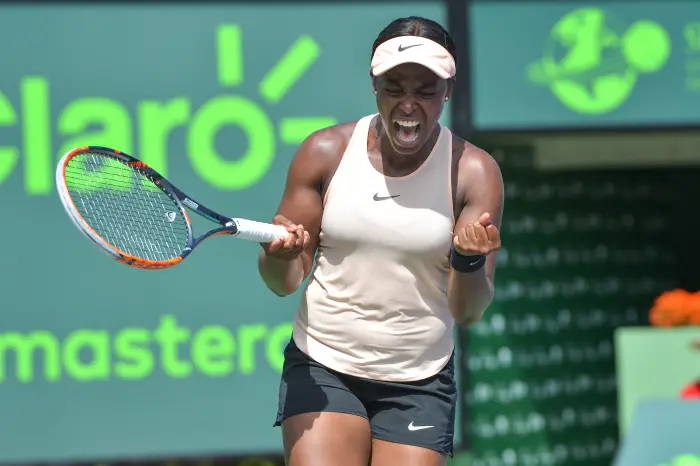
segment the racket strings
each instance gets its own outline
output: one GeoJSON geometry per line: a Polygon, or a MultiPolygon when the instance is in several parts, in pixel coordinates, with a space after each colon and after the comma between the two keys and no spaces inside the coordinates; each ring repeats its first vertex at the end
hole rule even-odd
{"type": "MultiPolygon", "coordinates": [[[[97,232],[106,240],[121,250],[130,254],[150,260],[162,260],[171,258],[182,250],[177,240],[172,240],[167,236],[157,238],[145,232],[151,232],[151,224],[146,218],[132,218],[127,221],[124,217],[123,212],[109,207],[115,203],[115,199],[108,199],[109,195],[106,193],[97,200],[96,196],[83,196],[82,209],[79,208],[80,213],[97,232]]],[[[180,228],[180,234],[171,228],[171,236],[178,236],[186,238],[187,233],[185,229],[180,228]]],[[[147,211],[148,206],[143,205],[143,201],[138,198],[131,203],[140,203],[141,212],[147,211]]]]}
{"type": "Polygon", "coordinates": [[[107,242],[118,249],[131,255],[144,259],[156,261],[168,260],[179,256],[189,240],[189,228],[177,204],[148,177],[138,169],[106,156],[92,153],[84,153],[70,160],[65,172],[66,183],[76,209],[93,230],[107,242]]]}
{"type": "MultiPolygon", "coordinates": [[[[182,249],[182,241],[178,241],[177,236],[186,240],[187,234],[186,228],[169,226],[169,235],[163,235],[164,231],[153,231],[152,213],[157,210],[164,213],[166,209],[163,202],[157,203],[152,201],[147,204],[142,197],[134,196],[132,191],[125,191],[121,188],[116,192],[102,187],[102,191],[98,197],[88,189],[88,195],[83,191],[81,213],[88,223],[106,240],[121,250],[130,254],[150,260],[164,260],[176,256],[182,249]],[[130,204],[131,215],[124,211],[123,207],[130,204]],[[138,210],[137,216],[132,215],[134,210],[138,210]],[[152,215],[143,215],[148,212],[152,215]],[[156,237],[153,233],[159,233],[156,237]]],[[[174,205],[170,210],[176,209],[174,205]]]]}

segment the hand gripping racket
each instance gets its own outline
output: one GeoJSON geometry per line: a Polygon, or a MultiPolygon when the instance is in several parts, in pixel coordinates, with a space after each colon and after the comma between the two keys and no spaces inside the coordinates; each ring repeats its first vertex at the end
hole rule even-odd
{"type": "Polygon", "coordinates": [[[288,233],[285,227],[238,218],[225,217],[207,208],[184,193],[149,166],[135,158],[117,150],[96,146],[74,148],[63,156],[57,167],[56,176],[57,191],[64,208],[78,229],[115,259],[132,267],[147,269],[163,269],[179,264],[204,240],[217,235],[227,235],[258,242],[269,242],[288,233]],[[217,226],[194,238],[188,210],[214,222],[217,226]]]}

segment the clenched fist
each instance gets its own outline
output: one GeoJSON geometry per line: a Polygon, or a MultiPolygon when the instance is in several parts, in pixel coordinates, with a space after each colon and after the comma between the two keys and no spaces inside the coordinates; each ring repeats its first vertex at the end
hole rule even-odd
{"type": "Polygon", "coordinates": [[[467,224],[461,231],[456,231],[453,240],[456,252],[462,255],[467,256],[485,255],[497,250],[501,247],[500,233],[497,227],[491,223],[491,217],[489,213],[483,213],[477,222],[467,224]]]}

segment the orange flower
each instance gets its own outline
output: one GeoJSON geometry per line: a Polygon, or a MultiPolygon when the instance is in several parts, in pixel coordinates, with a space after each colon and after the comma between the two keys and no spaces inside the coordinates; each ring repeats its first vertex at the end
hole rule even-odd
{"type": "Polygon", "coordinates": [[[688,324],[693,325],[700,325],[700,292],[692,293],[688,299],[687,307],[688,317],[688,324]]]}
{"type": "Polygon", "coordinates": [[[655,301],[650,313],[650,321],[652,325],[666,327],[680,326],[689,324],[691,321],[700,323],[700,295],[680,289],[663,292],[655,301]]]}

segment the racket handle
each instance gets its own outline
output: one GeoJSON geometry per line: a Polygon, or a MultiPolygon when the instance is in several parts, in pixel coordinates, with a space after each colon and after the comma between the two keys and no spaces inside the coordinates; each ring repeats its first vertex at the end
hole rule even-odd
{"type": "Polygon", "coordinates": [[[265,243],[270,242],[279,237],[286,237],[288,233],[287,229],[279,225],[276,225],[237,218],[232,219],[237,228],[236,237],[253,241],[265,243]]]}

